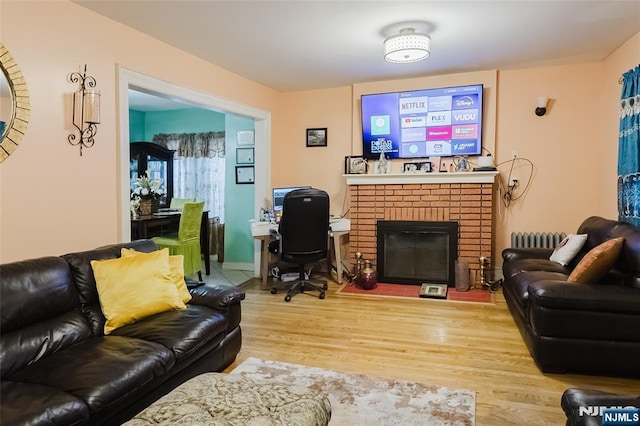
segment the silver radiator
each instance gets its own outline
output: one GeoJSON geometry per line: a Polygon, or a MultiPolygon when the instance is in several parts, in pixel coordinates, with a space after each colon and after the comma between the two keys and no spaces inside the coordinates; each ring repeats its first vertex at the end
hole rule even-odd
{"type": "Polygon", "coordinates": [[[516,232],[511,233],[511,247],[516,248],[555,248],[567,235],[563,232],[561,233],[557,232],[553,233],[547,232],[532,232],[530,233],[516,232]]]}

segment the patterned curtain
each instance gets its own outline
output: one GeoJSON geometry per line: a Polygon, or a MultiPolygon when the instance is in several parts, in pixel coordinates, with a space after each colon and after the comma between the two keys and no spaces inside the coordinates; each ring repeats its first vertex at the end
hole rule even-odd
{"type": "Polygon", "coordinates": [[[196,198],[196,201],[205,201],[205,210],[209,210],[209,218],[220,217],[220,223],[224,223],[225,156],[225,132],[209,132],[205,133],[159,134],[154,136],[153,142],[165,147],[176,151],[174,158],[174,198],[196,198]]]}
{"type": "Polygon", "coordinates": [[[618,213],[620,221],[640,226],[640,65],[635,68],[623,74],[623,84],[620,107],[620,121],[618,163],[618,213]]]}

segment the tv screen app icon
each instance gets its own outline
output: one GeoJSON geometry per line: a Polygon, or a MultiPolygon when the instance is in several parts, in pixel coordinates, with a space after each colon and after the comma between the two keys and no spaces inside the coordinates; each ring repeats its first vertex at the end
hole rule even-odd
{"type": "Polygon", "coordinates": [[[376,115],[371,117],[371,135],[388,135],[390,132],[390,119],[389,115],[376,115]]]}

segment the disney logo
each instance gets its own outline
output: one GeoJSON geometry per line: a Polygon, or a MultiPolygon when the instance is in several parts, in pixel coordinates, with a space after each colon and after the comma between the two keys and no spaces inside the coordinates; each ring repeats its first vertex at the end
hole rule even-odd
{"type": "Polygon", "coordinates": [[[474,104],[474,99],[468,96],[465,96],[455,100],[457,101],[455,101],[457,107],[464,106],[473,106],[474,104]]]}

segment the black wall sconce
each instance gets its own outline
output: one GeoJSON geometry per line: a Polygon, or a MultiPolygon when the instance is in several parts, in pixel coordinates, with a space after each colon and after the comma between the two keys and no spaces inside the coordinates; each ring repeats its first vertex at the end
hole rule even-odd
{"type": "Polygon", "coordinates": [[[96,82],[95,78],[86,74],[86,63],[80,72],[74,72],[68,75],[68,81],[72,83],[79,83],[80,85],[77,91],[73,94],[72,101],[72,119],[74,127],[79,131],[79,135],[73,133],[68,136],[68,142],[73,146],[79,146],[81,157],[83,147],[89,148],[94,145],[94,137],[97,131],[97,126],[100,122],[100,92],[96,90],[90,90],[96,87],[96,82]]]}
{"type": "Polygon", "coordinates": [[[547,111],[547,107],[548,99],[546,96],[539,96],[537,100],[537,106],[535,110],[535,114],[538,116],[543,116],[545,115],[547,111]]]}

